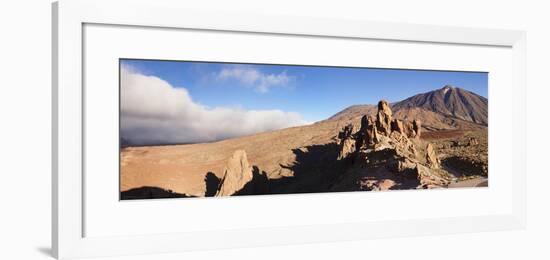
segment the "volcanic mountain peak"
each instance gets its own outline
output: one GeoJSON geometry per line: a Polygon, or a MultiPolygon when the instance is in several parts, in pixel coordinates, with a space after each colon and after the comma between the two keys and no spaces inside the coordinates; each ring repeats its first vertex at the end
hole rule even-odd
{"type": "MultiPolygon", "coordinates": [[[[424,126],[433,129],[477,128],[487,126],[488,122],[488,101],[486,98],[453,85],[447,84],[441,88],[429,92],[418,94],[401,101],[390,104],[392,110],[397,118],[404,120],[411,118],[417,118],[426,123],[424,126]]],[[[349,107],[334,115],[328,120],[348,120],[357,118],[364,114],[373,115],[376,113],[376,105],[355,105],[349,107]]]]}
{"type": "Polygon", "coordinates": [[[393,104],[392,108],[395,110],[413,108],[418,107],[426,109],[434,112],[483,125],[488,125],[488,100],[484,97],[478,95],[472,92],[450,85],[445,85],[443,88],[429,92],[416,95],[399,102],[393,104]]]}
{"type": "Polygon", "coordinates": [[[445,95],[449,90],[455,89],[454,88],[454,86],[450,85],[446,85],[440,90],[442,90],[445,95]]]}

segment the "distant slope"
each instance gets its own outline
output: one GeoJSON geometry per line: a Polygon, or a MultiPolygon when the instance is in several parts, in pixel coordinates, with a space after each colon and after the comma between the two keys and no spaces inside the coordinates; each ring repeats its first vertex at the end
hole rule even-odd
{"type": "Polygon", "coordinates": [[[418,108],[423,108],[434,112],[483,125],[488,125],[488,100],[485,98],[469,91],[448,85],[437,90],[421,94],[419,94],[396,103],[391,106],[396,111],[403,109],[418,108]]]}
{"type": "MultiPolygon", "coordinates": [[[[394,113],[394,118],[405,120],[420,119],[424,128],[431,130],[456,129],[476,129],[486,127],[488,122],[488,103],[487,99],[474,93],[458,88],[450,86],[445,87],[429,92],[413,96],[402,101],[391,104],[392,109],[394,113]]],[[[332,116],[327,120],[347,121],[352,120],[356,120],[364,115],[376,115],[376,106],[372,105],[353,105],[332,116]]]]}
{"type": "Polygon", "coordinates": [[[375,115],[378,108],[374,105],[352,105],[330,117],[328,120],[351,120],[364,115],[375,115]]]}

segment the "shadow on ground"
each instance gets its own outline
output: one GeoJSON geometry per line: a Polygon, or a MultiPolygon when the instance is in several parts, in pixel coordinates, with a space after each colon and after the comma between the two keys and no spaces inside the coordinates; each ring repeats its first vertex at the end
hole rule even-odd
{"type": "Polygon", "coordinates": [[[329,143],[321,145],[314,145],[292,150],[296,157],[295,162],[291,165],[279,165],[283,168],[289,169],[295,175],[291,177],[285,177],[278,179],[269,179],[270,194],[306,193],[325,192],[331,191],[331,188],[335,181],[339,179],[346,169],[348,162],[347,160],[337,160],[339,149],[337,143],[329,143]]]}
{"type": "Polygon", "coordinates": [[[166,190],[161,188],[155,187],[146,186],[144,187],[136,188],[121,192],[120,195],[120,199],[123,200],[147,199],[170,198],[182,198],[191,197],[184,194],[176,193],[170,190],[166,190]]]}

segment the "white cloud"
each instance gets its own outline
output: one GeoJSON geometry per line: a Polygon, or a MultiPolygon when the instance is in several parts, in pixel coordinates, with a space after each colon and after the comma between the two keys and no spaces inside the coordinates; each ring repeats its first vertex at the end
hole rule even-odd
{"type": "MultiPolygon", "coordinates": [[[[245,110],[241,108],[235,108],[221,107],[209,108],[193,101],[188,91],[184,88],[176,88],[158,77],[143,75],[124,65],[121,70],[121,136],[135,144],[189,143],[213,141],[294,126],[307,124],[298,113],[286,112],[279,110],[245,110]]],[[[267,81],[271,80],[276,81],[281,79],[270,79],[266,77],[267,81]]],[[[256,76],[250,75],[248,77],[254,78],[256,76]]]]}
{"type": "Polygon", "coordinates": [[[284,71],[278,74],[267,74],[263,73],[256,69],[252,67],[245,66],[239,65],[235,65],[235,66],[224,68],[216,74],[216,78],[221,80],[232,79],[236,80],[248,86],[253,87],[257,92],[264,93],[268,92],[271,87],[280,86],[284,86],[288,85],[292,78],[284,71]]]}

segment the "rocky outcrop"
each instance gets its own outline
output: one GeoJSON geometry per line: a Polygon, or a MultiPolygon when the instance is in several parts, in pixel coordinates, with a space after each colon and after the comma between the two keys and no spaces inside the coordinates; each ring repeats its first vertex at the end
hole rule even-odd
{"type": "Polygon", "coordinates": [[[358,164],[357,172],[364,172],[366,178],[359,181],[361,189],[372,190],[386,190],[396,188],[426,188],[443,187],[449,184],[449,180],[440,170],[440,162],[433,145],[428,143],[425,148],[426,154],[418,154],[418,150],[424,148],[425,142],[420,140],[421,124],[419,120],[407,121],[392,119],[392,112],[388,103],[382,100],[378,104],[376,118],[366,115],[361,118],[361,125],[357,132],[353,134],[353,126],[349,125],[344,127],[338,136],[339,151],[338,160],[346,158],[353,158],[352,164],[358,164]]]}
{"type": "Polygon", "coordinates": [[[392,132],[396,132],[398,133],[407,135],[405,131],[404,124],[401,120],[395,119],[394,118],[391,124],[391,130],[392,132]]]}
{"type": "Polygon", "coordinates": [[[352,153],[367,152],[371,150],[379,151],[384,149],[393,148],[415,155],[417,150],[409,139],[419,137],[420,127],[419,121],[408,122],[395,119],[392,120],[392,111],[389,105],[386,101],[382,100],[378,104],[378,109],[376,118],[370,116],[364,115],[361,119],[360,129],[353,135],[353,125],[346,125],[339,134],[337,143],[340,147],[338,158],[340,160],[347,157],[352,153]]]}
{"type": "Polygon", "coordinates": [[[367,119],[367,122],[366,131],[364,143],[366,146],[366,148],[373,148],[378,142],[379,144],[380,138],[378,132],[378,130],[373,117],[369,116],[367,119]]]}
{"type": "Polygon", "coordinates": [[[373,148],[375,144],[379,142],[379,136],[375,121],[375,119],[371,116],[364,115],[361,119],[361,123],[359,131],[352,137],[355,139],[355,147],[356,151],[364,150],[366,149],[373,148]]]}
{"type": "Polygon", "coordinates": [[[420,139],[421,125],[420,121],[416,120],[412,121],[414,122],[403,121],[394,118],[391,124],[391,131],[394,132],[407,136],[409,138],[413,138],[420,139]]]}
{"type": "Polygon", "coordinates": [[[435,152],[433,145],[430,143],[428,143],[426,147],[426,161],[427,165],[431,168],[435,168],[436,169],[440,168],[440,161],[435,152]]]}
{"type": "Polygon", "coordinates": [[[349,124],[345,126],[344,127],[339,133],[338,136],[338,141],[342,141],[346,139],[351,138],[353,133],[354,128],[352,124],[349,124]]]}
{"type": "Polygon", "coordinates": [[[403,156],[415,158],[417,154],[417,151],[414,143],[405,135],[401,134],[397,132],[391,132],[393,133],[389,136],[393,144],[393,148],[396,149],[396,150],[398,154],[403,156]]]}
{"type": "Polygon", "coordinates": [[[341,144],[340,150],[338,156],[338,160],[341,160],[346,158],[351,154],[355,152],[355,140],[348,138],[349,139],[345,139],[341,144]]]}
{"type": "Polygon", "coordinates": [[[421,130],[421,125],[420,121],[415,119],[411,122],[407,121],[402,122],[403,127],[403,131],[401,132],[409,138],[413,138],[418,139],[420,138],[421,130]]]}
{"type": "Polygon", "coordinates": [[[339,133],[339,137],[340,143],[339,141],[340,148],[338,156],[338,160],[341,160],[347,158],[348,156],[356,151],[356,141],[353,137],[352,135],[353,131],[353,125],[349,124],[339,133]]]}
{"type": "Polygon", "coordinates": [[[435,188],[444,187],[446,186],[451,182],[440,176],[433,173],[432,170],[425,166],[417,163],[414,174],[416,174],[417,178],[420,183],[419,189],[420,188],[435,188]]]}
{"type": "Polygon", "coordinates": [[[413,131],[414,131],[410,137],[416,138],[419,139],[421,134],[421,123],[420,121],[415,119],[414,121],[413,119],[413,131]]]}
{"type": "Polygon", "coordinates": [[[243,150],[236,150],[232,156],[229,159],[225,167],[223,176],[216,196],[229,196],[234,194],[244,188],[245,185],[253,179],[253,173],[252,168],[249,164],[247,158],[246,152],[243,150]]]}
{"type": "Polygon", "coordinates": [[[365,144],[366,137],[368,125],[369,125],[369,118],[367,115],[363,115],[361,119],[359,131],[355,134],[356,144],[355,143],[356,150],[360,150],[365,144]]]}
{"type": "Polygon", "coordinates": [[[224,174],[221,180],[217,179],[213,173],[209,172],[205,177],[205,181],[206,189],[205,196],[225,196],[246,195],[269,194],[269,180],[266,173],[255,166],[249,164],[245,150],[236,150],[232,156],[229,159],[224,169],[224,174]],[[217,180],[220,186],[213,192],[212,188],[215,184],[217,180]]]}
{"type": "Polygon", "coordinates": [[[376,117],[376,126],[377,130],[384,134],[386,136],[390,136],[391,132],[392,112],[389,105],[387,101],[383,100],[381,100],[378,104],[378,111],[376,117]]]}
{"type": "Polygon", "coordinates": [[[415,129],[414,131],[413,123],[408,121],[404,121],[403,124],[403,131],[406,136],[410,138],[414,137],[416,134],[415,129]]]}

